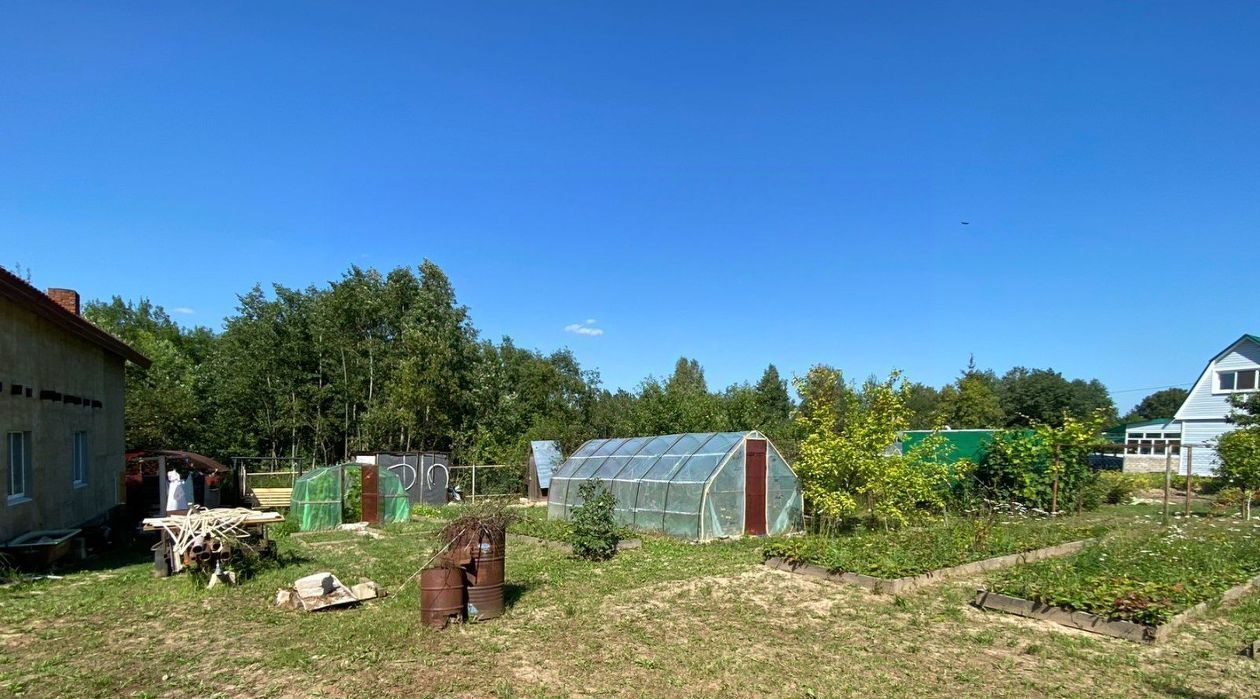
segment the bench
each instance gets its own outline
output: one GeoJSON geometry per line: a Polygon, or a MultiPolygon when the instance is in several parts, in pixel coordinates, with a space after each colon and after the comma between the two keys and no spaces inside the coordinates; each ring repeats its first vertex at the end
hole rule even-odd
{"type": "Polygon", "coordinates": [[[291,500],[292,488],[253,488],[251,491],[251,499],[256,508],[262,508],[273,509],[280,508],[289,508],[291,500]]]}

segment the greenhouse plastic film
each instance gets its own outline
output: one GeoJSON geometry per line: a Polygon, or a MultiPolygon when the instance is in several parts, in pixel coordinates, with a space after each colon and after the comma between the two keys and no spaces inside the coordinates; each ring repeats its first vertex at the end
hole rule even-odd
{"type": "MultiPolygon", "coordinates": [[[[549,495],[548,515],[553,518],[568,518],[579,501],[578,485],[591,476],[607,484],[614,497],[616,521],[691,539],[741,535],[744,523],[745,439],[766,439],[758,432],[728,432],[591,440],[581,446],[555,473],[549,495]]],[[[800,491],[797,478],[772,446],[767,455],[767,525],[773,534],[800,528],[800,491]]]]}

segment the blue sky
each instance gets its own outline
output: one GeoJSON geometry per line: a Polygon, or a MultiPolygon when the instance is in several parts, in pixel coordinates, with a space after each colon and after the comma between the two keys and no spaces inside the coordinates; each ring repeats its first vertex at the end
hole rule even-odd
{"type": "Polygon", "coordinates": [[[609,385],[631,387],[647,374],[666,374],[679,354],[699,358],[713,386],[757,378],[768,361],[790,374],[827,361],[855,378],[900,367],[912,378],[937,385],[953,379],[969,355],[1000,372],[1019,363],[1104,380],[1123,409],[1145,394],[1134,389],[1191,382],[1209,357],[1244,332],[1259,332],[1260,114],[1260,5],[1248,2],[649,3],[74,3],[7,2],[0,15],[0,264],[25,266],[38,286],[72,286],[87,296],[151,297],[186,322],[216,326],[253,283],[322,284],[353,264],[390,268],[432,258],[448,272],[482,333],[544,350],[568,346],[609,385]],[[592,319],[602,335],[566,332],[592,319]]]}

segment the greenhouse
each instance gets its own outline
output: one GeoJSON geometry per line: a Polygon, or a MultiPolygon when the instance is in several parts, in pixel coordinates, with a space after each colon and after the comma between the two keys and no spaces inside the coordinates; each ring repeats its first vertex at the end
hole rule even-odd
{"type": "Polygon", "coordinates": [[[799,479],[772,443],[761,432],[696,433],[592,440],[582,445],[552,474],[547,513],[554,519],[567,519],[581,500],[578,487],[590,477],[604,482],[614,495],[616,517],[621,524],[659,531],[685,538],[702,540],[743,535],[781,534],[801,529],[803,509],[799,479]]]}
{"type": "Polygon", "coordinates": [[[390,469],[355,463],[346,463],[316,468],[302,475],[294,482],[290,504],[289,519],[295,522],[301,531],[332,529],[344,522],[366,521],[383,523],[407,521],[410,515],[409,499],[399,477],[390,469]]]}

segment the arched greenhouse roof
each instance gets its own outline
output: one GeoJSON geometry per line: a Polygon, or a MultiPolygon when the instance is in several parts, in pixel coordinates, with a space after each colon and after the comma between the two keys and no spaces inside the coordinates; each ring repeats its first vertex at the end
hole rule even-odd
{"type": "Polygon", "coordinates": [[[800,528],[800,483],[777,449],[758,431],[677,434],[589,440],[578,449],[553,473],[549,499],[549,516],[565,519],[579,502],[578,488],[582,482],[592,478],[606,483],[616,499],[616,514],[619,522],[644,528],[661,530],[680,536],[704,539],[745,533],[745,491],[748,473],[759,473],[753,487],[766,502],[766,530],[757,533],[778,533],[800,528]],[[749,440],[755,441],[758,469],[746,471],[749,440]]]}

